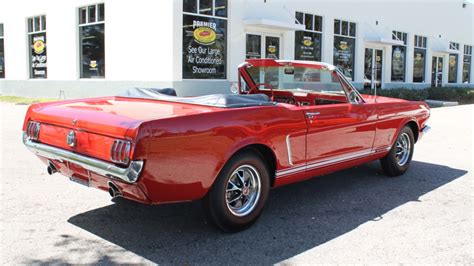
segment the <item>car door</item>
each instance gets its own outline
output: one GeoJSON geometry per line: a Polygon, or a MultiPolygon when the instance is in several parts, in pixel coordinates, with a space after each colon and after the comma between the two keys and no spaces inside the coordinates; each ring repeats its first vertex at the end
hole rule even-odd
{"type": "Polygon", "coordinates": [[[376,116],[375,107],[360,100],[350,102],[347,96],[348,88],[343,86],[342,80],[337,72],[330,71],[330,78],[327,77],[328,73],[321,72],[320,77],[321,85],[326,88],[320,96],[316,93],[315,103],[308,106],[301,107],[306,119],[307,126],[306,151],[307,169],[310,170],[341,162],[358,158],[371,154],[374,139],[376,122],[376,116]]]}

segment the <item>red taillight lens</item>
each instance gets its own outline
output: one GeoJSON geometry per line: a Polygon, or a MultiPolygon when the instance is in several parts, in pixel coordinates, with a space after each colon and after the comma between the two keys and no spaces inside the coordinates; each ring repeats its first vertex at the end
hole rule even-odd
{"type": "Polygon", "coordinates": [[[41,127],[40,123],[32,121],[30,121],[27,126],[26,133],[29,139],[34,140],[38,140],[40,132],[40,127],[41,127]]]}
{"type": "Polygon", "coordinates": [[[124,164],[128,164],[129,160],[130,160],[129,155],[130,157],[131,144],[129,141],[119,140],[115,140],[112,146],[111,151],[111,160],[114,162],[124,164]]]}

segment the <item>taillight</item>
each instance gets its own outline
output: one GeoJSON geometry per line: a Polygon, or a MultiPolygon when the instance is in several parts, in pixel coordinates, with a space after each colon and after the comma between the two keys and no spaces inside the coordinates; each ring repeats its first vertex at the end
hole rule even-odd
{"type": "Polygon", "coordinates": [[[111,151],[111,160],[114,162],[124,164],[128,164],[130,157],[131,144],[129,141],[119,140],[115,140],[112,146],[111,151]]]}
{"type": "Polygon", "coordinates": [[[38,140],[40,131],[40,123],[32,121],[30,121],[27,126],[26,133],[29,139],[34,140],[38,140]]]}

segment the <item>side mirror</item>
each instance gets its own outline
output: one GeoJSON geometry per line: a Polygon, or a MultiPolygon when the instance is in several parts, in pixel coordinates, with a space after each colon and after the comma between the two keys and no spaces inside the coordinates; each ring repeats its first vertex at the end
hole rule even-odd
{"type": "Polygon", "coordinates": [[[238,83],[235,82],[231,84],[230,88],[230,92],[233,94],[239,94],[239,88],[238,83]]]}

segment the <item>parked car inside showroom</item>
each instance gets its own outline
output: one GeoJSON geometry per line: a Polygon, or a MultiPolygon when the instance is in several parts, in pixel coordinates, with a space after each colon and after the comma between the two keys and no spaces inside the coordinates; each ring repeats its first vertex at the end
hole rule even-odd
{"type": "Polygon", "coordinates": [[[224,231],[233,232],[248,228],[261,215],[271,189],[379,159],[387,176],[401,176],[409,167],[415,144],[429,128],[426,124],[430,114],[429,107],[423,102],[415,102],[360,94],[334,66],[317,62],[250,59],[239,66],[239,94],[217,94],[193,97],[178,97],[173,89],[131,89],[119,96],[104,97],[34,104],[29,107],[23,126],[23,143],[45,163],[50,174],[58,172],[81,184],[107,191],[114,197],[121,197],[148,204],[157,204],[201,200],[210,219],[224,231]]]}

